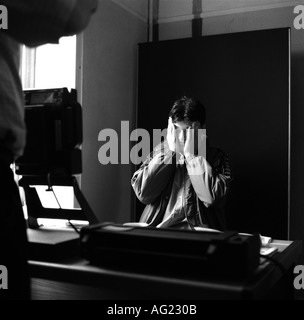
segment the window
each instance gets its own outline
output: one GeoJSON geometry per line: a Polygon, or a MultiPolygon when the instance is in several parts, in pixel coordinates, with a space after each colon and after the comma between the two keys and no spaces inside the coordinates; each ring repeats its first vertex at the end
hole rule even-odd
{"type": "Polygon", "coordinates": [[[22,47],[21,62],[21,76],[23,88],[27,89],[30,88],[54,88],[67,87],[68,89],[75,88],[76,78],[76,36],[70,37],[62,37],[59,42],[59,44],[48,44],[35,48],[28,48],[24,46],[22,47]]]}

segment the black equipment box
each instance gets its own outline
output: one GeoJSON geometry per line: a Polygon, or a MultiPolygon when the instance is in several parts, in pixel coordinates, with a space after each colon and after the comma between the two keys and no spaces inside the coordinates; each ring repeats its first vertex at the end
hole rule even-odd
{"type": "Polygon", "coordinates": [[[146,272],[159,275],[184,275],[197,278],[209,276],[236,278],[241,278],[249,276],[255,271],[261,261],[259,256],[261,244],[259,235],[241,235],[232,231],[223,232],[195,231],[126,226],[112,223],[101,223],[82,227],[80,235],[80,245],[81,255],[93,264],[108,268],[120,270],[128,270],[134,272],[146,272]]]}
{"type": "Polygon", "coordinates": [[[76,100],[76,90],[72,89],[70,93],[66,88],[60,88],[56,89],[24,90],[25,108],[25,122],[27,129],[27,139],[24,154],[16,160],[16,173],[25,176],[34,176],[51,174],[69,174],[67,175],[80,174],[82,171],[82,160],[81,145],[83,140],[82,121],[82,107],[76,100]]]}
{"type": "Polygon", "coordinates": [[[77,101],[77,92],[74,88],[69,91],[64,87],[62,88],[40,89],[34,89],[24,90],[24,97],[25,105],[38,105],[59,106],[65,106],[69,104],[77,101]]]}
{"type": "Polygon", "coordinates": [[[68,258],[74,258],[79,256],[79,235],[73,230],[55,230],[44,228],[33,229],[31,228],[27,228],[27,235],[29,243],[28,248],[28,256],[29,260],[43,261],[56,262],[61,261],[68,258]]]}

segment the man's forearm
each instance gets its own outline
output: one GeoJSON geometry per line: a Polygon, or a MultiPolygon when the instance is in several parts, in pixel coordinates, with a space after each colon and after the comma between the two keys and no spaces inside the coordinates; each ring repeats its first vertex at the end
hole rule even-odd
{"type": "Polygon", "coordinates": [[[229,177],[227,177],[223,174],[215,174],[212,168],[205,158],[197,156],[199,157],[191,157],[187,158],[187,169],[191,182],[196,193],[198,197],[207,207],[211,205],[216,201],[222,198],[227,194],[229,187],[229,177]]]}
{"type": "Polygon", "coordinates": [[[137,196],[140,201],[147,204],[152,203],[165,187],[169,181],[175,169],[175,152],[168,151],[163,154],[158,154],[140,168],[134,175],[132,181],[132,186],[137,196]]]}

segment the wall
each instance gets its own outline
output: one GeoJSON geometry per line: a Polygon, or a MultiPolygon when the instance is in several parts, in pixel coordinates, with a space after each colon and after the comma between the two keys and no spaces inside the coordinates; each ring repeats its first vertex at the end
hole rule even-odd
{"type": "Polygon", "coordinates": [[[81,179],[81,189],[100,222],[110,221],[119,223],[130,220],[131,210],[131,193],[130,182],[132,171],[131,165],[116,165],[112,164],[104,165],[100,164],[98,158],[98,152],[103,142],[98,142],[98,135],[101,130],[111,128],[120,133],[121,120],[130,121],[130,132],[134,126],[136,106],[137,48],[137,43],[146,41],[147,28],[146,21],[138,16],[126,10],[116,3],[109,0],[100,0],[98,10],[87,29],[83,32],[82,93],[83,119],[83,173],[81,179]]]}
{"type": "Polygon", "coordinates": [[[304,93],[301,89],[304,73],[304,30],[298,31],[293,26],[293,21],[295,16],[293,13],[293,7],[286,7],[232,15],[228,15],[221,17],[214,17],[206,19],[205,28],[205,34],[224,32],[230,32],[287,27],[291,27],[291,99],[290,130],[291,130],[290,141],[291,148],[290,153],[290,168],[291,172],[290,181],[290,239],[304,239],[304,234],[302,230],[304,226],[304,217],[303,212],[304,208],[303,187],[303,183],[304,177],[302,167],[304,156],[302,140],[304,136],[304,128],[302,124],[302,119],[304,119],[304,93]]]}
{"type": "Polygon", "coordinates": [[[304,90],[302,89],[304,76],[304,30],[296,30],[292,24],[296,15],[293,13],[294,5],[304,3],[301,1],[258,0],[246,1],[230,0],[225,1],[219,0],[211,1],[207,0],[202,2],[193,0],[179,1],[174,5],[173,1],[167,0],[160,1],[154,0],[153,12],[154,24],[157,23],[157,28],[153,28],[157,33],[156,35],[154,31],[153,37],[162,40],[181,38],[193,36],[193,19],[196,18],[202,19],[202,28],[199,30],[202,35],[208,35],[255,30],[289,27],[291,28],[291,98],[290,137],[291,155],[290,164],[291,168],[290,185],[290,239],[304,239],[304,199],[303,195],[304,191],[304,173],[301,166],[304,162],[304,147],[303,143],[304,133],[303,118],[304,120],[304,90]]]}

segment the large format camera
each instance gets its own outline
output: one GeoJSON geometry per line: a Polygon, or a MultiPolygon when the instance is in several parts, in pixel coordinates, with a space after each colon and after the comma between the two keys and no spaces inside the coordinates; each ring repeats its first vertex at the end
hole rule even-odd
{"type": "Polygon", "coordinates": [[[69,92],[67,88],[53,89],[29,90],[24,91],[25,105],[25,121],[27,129],[27,133],[26,146],[23,155],[17,159],[15,165],[16,173],[22,177],[18,184],[24,189],[28,212],[28,224],[29,228],[39,228],[37,218],[43,218],[77,220],[86,220],[90,223],[95,223],[98,221],[80,189],[75,175],[82,173],[82,159],[81,146],[83,137],[82,132],[82,110],[81,106],[77,101],[77,97],[76,90],[73,89],[69,92]],[[43,208],[41,202],[34,185],[47,185],[47,191],[53,191],[52,186],[72,186],[81,209],[63,209],[43,208]]]}
{"type": "Polygon", "coordinates": [[[16,162],[16,173],[25,176],[33,176],[51,174],[65,174],[70,175],[82,173],[82,159],[80,147],[82,143],[82,112],[80,104],[78,103],[75,90],[68,91],[66,87],[57,89],[30,90],[24,91],[25,101],[25,121],[27,129],[27,141],[24,153],[16,162]]]}

